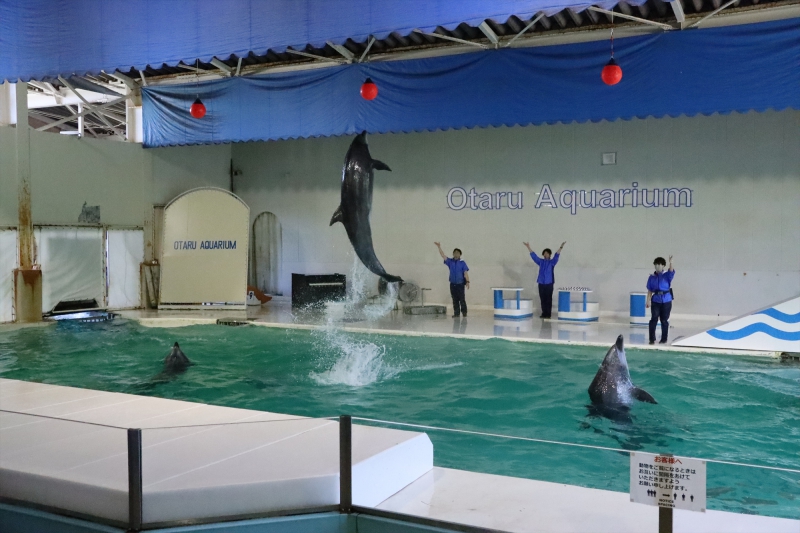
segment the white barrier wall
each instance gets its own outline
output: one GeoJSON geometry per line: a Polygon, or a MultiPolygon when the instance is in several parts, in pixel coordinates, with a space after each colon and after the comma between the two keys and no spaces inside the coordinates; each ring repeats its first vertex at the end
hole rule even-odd
{"type": "MultiPolygon", "coordinates": [[[[491,286],[518,285],[526,288],[524,295],[536,297],[536,268],[521,242],[528,240],[536,251],[568,241],[556,272],[556,284],[591,286],[602,310],[628,315],[629,292],[643,290],[655,256],[675,255],[675,313],[732,316],[774,303],[800,291],[800,111],[789,111],[561,125],[369,136],[371,155],[391,166],[392,172],[376,171],[372,224],[376,252],[387,271],[432,288],[431,301],[449,302],[447,273],[432,241],[440,241],[448,254],[455,246],[463,249],[472,282],[467,303],[491,305],[491,286]],[[450,192],[457,187],[476,194],[463,208],[460,191],[450,192]],[[616,165],[602,165],[603,153],[616,153],[616,165]],[[644,207],[655,202],[653,190],[659,189],[659,207],[644,207]],[[667,192],[670,207],[663,207],[664,189],[679,189],[667,192]]],[[[352,263],[352,249],[340,224],[329,227],[330,218],[339,204],[342,163],[352,137],[233,145],[233,160],[243,174],[236,177],[235,189],[255,214],[267,211],[277,214],[283,233],[281,291],[290,294],[292,273],[347,273],[352,263]]]]}
{"type": "Polygon", "coordinates": [[[103,230],[99,228],[36,228],[34,234],[37,246],[37,262],[41,265],[42,275],[42,308],[45,313],[50,312],[61,301],[95,299],[99,306],[103,306],[105,301],[104,247],[103,230]]]}

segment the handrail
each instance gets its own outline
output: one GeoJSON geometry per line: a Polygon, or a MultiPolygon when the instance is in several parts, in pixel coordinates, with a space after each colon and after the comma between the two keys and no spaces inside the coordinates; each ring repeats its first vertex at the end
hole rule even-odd
{"type": "MultiPolygon", "coordinates": [[[[400,426],[439,431],[509,439],[567,446],[616,452],[629,454],[633,452],[659,454],[655,452],[643,452],[640,450],[631,450],[576,443],[571,443],[537,438],[516,436],[443,427],[418,424],[397,422],[355,416],[351,419],[390,425],[400,426]]],[[[756,468],[768,470],[796,473],[800,474],[800,469],[759,465],[714,459],[683,456],[692,459],[696,459],[713,463],[756,468]]]]}

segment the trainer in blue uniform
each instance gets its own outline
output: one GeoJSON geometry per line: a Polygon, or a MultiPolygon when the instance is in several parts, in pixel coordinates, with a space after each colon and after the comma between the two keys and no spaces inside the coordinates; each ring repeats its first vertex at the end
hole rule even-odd
{"type": "Polygon", "coordinates": [[[439,242],[434,242],[441,256],[444,260],[444,264],[448,266],[450,273],[449,279],[451,296],[453,300],[454,313],[453,319],[462,315],[467,318],[467,307],[465,299],[465,286],[468,290],[470,284],[467,264],[461,258],[462,253],[460,249],[456,248],[453,252],[453,258],[448,258],[443,251],[439,242]]]}
{"type": "Polygon", "coordinates": [[[646,303],[646,307],[651,308],[651,319],[649,323],[649,344],[655,344],[656,326],[660,318],[662,331],[660,341],[661,345],[667,342],[669,322],[673,298],[671,286],[675,273],[672,263],[672,256],[669,255],[669,269],[665,272],[666,263],[663,257],[657,257],[654,261],[655,272],[649,276],[647,283],[648,294],[646,303]]]}
{"type": "Polygon", "coordinates": [[[562,242],[561,246],[551,260],[551,255],[552,251],[548,248],[543,250],[541,258],[532,250],[528,242],[523,242],[530,253],[531,258],[539,267],[539,271],[537,280],[542,310],[541,318],[550,318],[552,307],[552,297],[554,285],[554,267],[558,263],[561,252],[566,242],[562,242]]]}

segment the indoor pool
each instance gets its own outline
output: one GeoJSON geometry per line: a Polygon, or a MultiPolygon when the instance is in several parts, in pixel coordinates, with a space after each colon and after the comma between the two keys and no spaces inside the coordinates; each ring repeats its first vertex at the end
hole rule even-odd
{"type": "MultiPolygon", "coordinates": [[[[632,450],[660,452],[800,470],[800,365],[767,359],[628,349],[627,354],[634,383],[650,392],[659,404],[636,404],[626,419],[611,420],[589,414],[587,389],[606,351],[601,348],[505,341],[347,333],[331,328],[315,331],[252,326],[230,327],[208,325],[169,329],[142,327],[135,322],[118,319],[104,324],[62,324],[40,328],[27,328],[0,334],[0,375],[6,378],[146,395],[316,417],[345,415],[632,450]],[[195,364],[184,373],[171,378],[161,374],[162,360],[175,340],[195,364]]],[[[558,482],[628,492],[628,456],[624,453],[429,430],[439,466],[558,482]]],[[[714,509],[800,518],[800,473],[708,463],[708,506],[714,509]]]]}

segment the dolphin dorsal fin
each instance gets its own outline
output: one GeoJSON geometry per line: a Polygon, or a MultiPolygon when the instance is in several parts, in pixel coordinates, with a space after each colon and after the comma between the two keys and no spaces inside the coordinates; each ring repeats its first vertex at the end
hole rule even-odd
{"type": "Polygon", "coordinates": [[[372,159],[372,165],[373,169],[378,170],[382,170],[391,171],[391,170],[387,164],[381,161],[372,159]]]}
{"type": "Polygon", "coordinates": [[[343,216],[341,204],[336,210],[331,219],[329,226],[331,226],[336,223],[339,222],[343,223],[343,216]]]}

